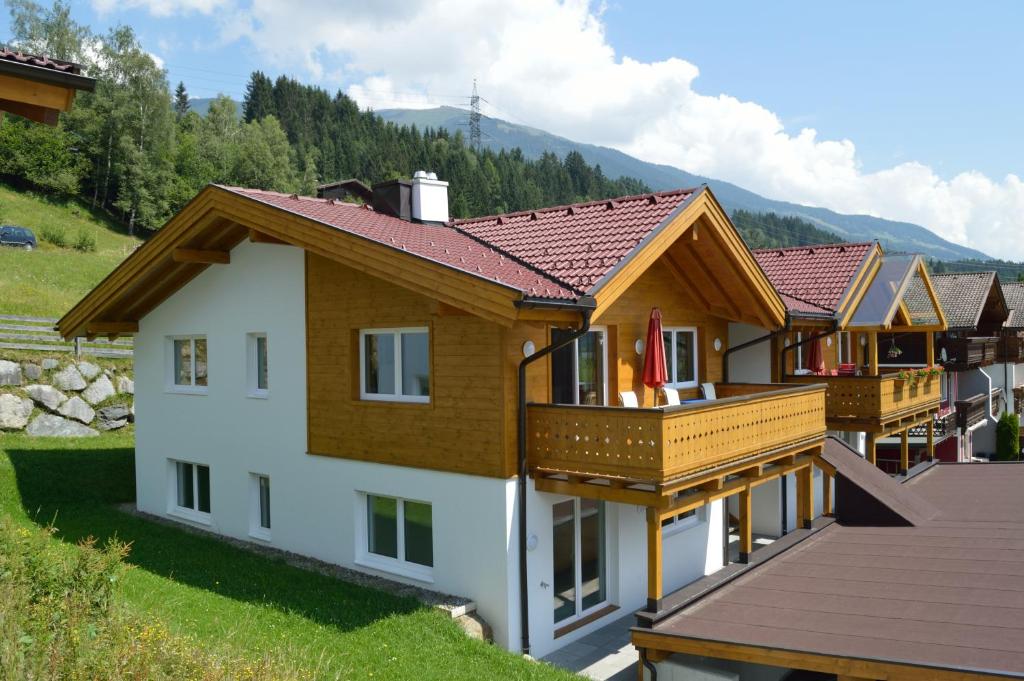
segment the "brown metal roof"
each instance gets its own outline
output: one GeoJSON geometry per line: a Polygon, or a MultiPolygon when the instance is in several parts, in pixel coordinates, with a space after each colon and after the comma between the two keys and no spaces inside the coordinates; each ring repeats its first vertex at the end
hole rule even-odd
{"type": "Polygon", "coordinates": [[[905,490],[940,510],[937,516],[919,525],[902,527],[857,527],[835,523],[653,627],[655,634],[848,658],[913,665],[917,667],[985,672],[1024,678],[1024,507],[1019,500],[1024,483],[1024,467],[1016,464],[945,464],[935,466],[907,482],[905,490]]]}

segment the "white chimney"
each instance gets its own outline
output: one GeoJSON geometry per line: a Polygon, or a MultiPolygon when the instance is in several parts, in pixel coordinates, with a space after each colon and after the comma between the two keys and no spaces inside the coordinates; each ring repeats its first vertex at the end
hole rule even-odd
{"type": "Polygon", "coordinates": [[[412,184],[411,215],[414,220],[425,222],[445,222],[449,221],[448,196],[448,182],[438,180],[435,173],[428,173],[421,170],[414,173],[412,184]]]}

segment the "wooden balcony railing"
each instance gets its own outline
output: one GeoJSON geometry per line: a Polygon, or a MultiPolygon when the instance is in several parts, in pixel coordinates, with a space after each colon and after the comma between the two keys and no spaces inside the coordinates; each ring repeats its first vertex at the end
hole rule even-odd
{"type": "Polygon", "coordinates": [[[844,422],[869,422],[883,424],[903,416],[938,408],[941,397],[940,376],[928,376],[917,378],[900,379],[895,373],[879,376],[787,376],[785,381],[793,383],[825,383],[827,387],[826,394],[826,411],[830,427],[839,427],[844,422]]]}
{"type": "MultiPolygon", "coordinates": [[[[953,410],[941,416],[937,415],[933,417],[933,436],[938,439],[955,433],[957,427],[957,412],[953,410]]],[[[910,437],[925,437],[927,434],[927,422],[926,422],[908,429],[910,437]]]]}
{"type": "Polygon", "coordinates": [[[1020,416],[1024,415],[1024,386],[1021,386],[1013,388],[1014,406],[1016,413],[1020,416]]]}
{"type": "Polygon", "coordinates": [[[1000,339],[998,354],[998,361],[1010,363],[1020,363],[1024,362],[1024,338],[1017,336],[1007,336],[1000,339]]]}
{"type": "Polygon", "coordinates": [[[527,406],[528,461],[531,468],[660,483],[691,473],[760,453],[772,451],[823,437],[825,430],[825,391],[822,385],[794,386],[738,384],[720,384],[715,386],[718,399],[661,408],[632,408],[539,404],[527,406]]]}
{"type": "Polygon", "coordinates": [[[946,351],[946,368],[953,370],[961,370],[993,363],[999,361],[1001,340],[997,338],[983,337],[973,338],[944,338],[939,340],[938,349],[946,351]]]}
{"type": "Polygon", "coordinates": [[[986,413],[988,409],[988,396],[983,393],[972,396],[965,400],[960,400],[956,401],[957,425],[961,431],[965,431],[976,424],[984,421],[987,417],[986,413]]]}

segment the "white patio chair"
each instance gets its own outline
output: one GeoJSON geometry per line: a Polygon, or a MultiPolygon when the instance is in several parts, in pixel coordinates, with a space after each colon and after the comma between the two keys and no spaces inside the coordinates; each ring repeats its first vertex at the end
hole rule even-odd
{"type": "Polygon", "coordinates": [[[713,383],[708,382],[706,383],[702,383],[700,387],[704,399],[709,400],[715,400],[717,399],[715,387],[713,383]]]}
{"type": "Polygon", "coordinates": [[[618,393],[621,406],[627,408],[638,408],[639,404],[636,394],[632,391],[621,391],[618,393]]]}
{"type": "Polygon", "coordinates": [[[676,406],[681,404],[678,390],[670,387],[663,387],[661,388],[665,401],[665,406],[676,406]]]}

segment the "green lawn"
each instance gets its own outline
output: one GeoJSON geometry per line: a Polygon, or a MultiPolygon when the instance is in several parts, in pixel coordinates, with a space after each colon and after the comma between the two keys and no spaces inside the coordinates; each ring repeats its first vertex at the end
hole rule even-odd
{"type": "Polygon", "coordinates": [[[22,523],[55,524],[58,539],[71,543],[90,535],[103,539],[114,535],[132,545],[128,562],[134,567],[124,579],[123,594],[132,610],[160,617],[173,631],[255,660],[270,652],[293,668],[310,671],[316,678],[449,679],[572,679],[572,675],[544,664],[532,663],[492,646],[467,638],[451,619],[411,601],[295,568],[216,541],[117,511],[114,504],[134,499],[133,443],[130,434],[122,433],[71,442],[0,433],[0,509],[22,523]]]}
{"type": "Polygon", "coordinates": [[[127,236],[119,225],[98,211],[90,211],[87,206],[73,199],[61,200],[0,183],[0,224],[15,224],[33,229],[39,243],[39,249],[30,253],[12,248],[0,248],[0,314],[60,317],[141,243],[138,239],[127,236]],[[97,248],[95,252],[83,253],[70,248],[78,234],[84,231],[95,236],[97,248]],[[63,230],[69,242],[69,248],[58,248],[42,240],[45,229],[63,230]]]}

